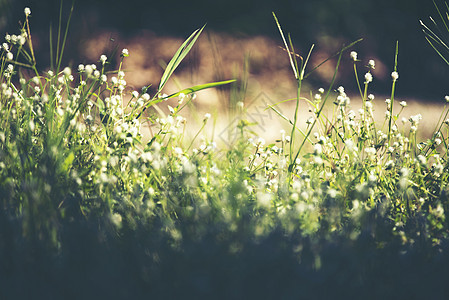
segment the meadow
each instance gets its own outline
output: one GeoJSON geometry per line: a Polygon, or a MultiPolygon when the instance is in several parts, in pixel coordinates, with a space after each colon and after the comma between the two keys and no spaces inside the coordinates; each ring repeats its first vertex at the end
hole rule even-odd
{"type": "MultiPolygon", "coordinates": [[[[426,121],[420,113],[410,113],[408,102],[396,99],[395,90],[400,81],[397,62],[401,47],[394,48],[395,64],[390,67],[391,94],[385,99],[371,90],[376,62],[352,50],[360,39],[335,50],[329,86],[317,88],[307,84],[308,77],[321,67],[308,65],[315,51],[298,54],[274,14],[289,70],[295,84],[292,99],[276,99],[266,105],[264,112],[273,114],[282,126],[268,136],[259,131],[243,95],[247,82],[244,77],[199,84],[166,94],[167,86],[205,28],[194,30],[165,65],[160,80],[138,89],[128,86],[123,66],[134,54],[127,49],[119,49],[113,58],[102,53],[93,63],[69,67],[61,65],[70,19],[53,33],[50,70],[37,70],[28,7],[22,25],[17,34],[6,34],[1,46],[0,95],[0,299],[59,298],[69,299],[178,298],[246,299],[261,298],[286,299],[391,299],[443,299],[447,297],[449,190],[448,173],[449,96],[442,96],[438,119],[432,119],[432,129],[421,132],[426,121]],[[216,114],[195,112],[195,102],[209,89],[227,90],[229,122],[224,125],[229,140],[220,139],[216,114]],[[350,92],[338,84],[337,76],[343,58],[349,58],[357,90],[350,92]],[[357,105],[351,106],[352,95],[357,95],[357,105]],[[288,109],[279,109],[288,102],[288,109]]],[[[426,26],[430,43],[444,59],[440,39],[426,26]]]]}

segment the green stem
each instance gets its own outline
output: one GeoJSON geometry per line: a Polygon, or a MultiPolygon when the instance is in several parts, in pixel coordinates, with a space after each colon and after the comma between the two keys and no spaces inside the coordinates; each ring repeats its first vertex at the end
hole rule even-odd
{"type": "MultiPolygon", "coordinates": [[[[391,132],[393,116],[393,110],[394,98],[396,82],[396,78],[393,78],[392,88],[391,92],[391,96],[390,101],[391,99],[390,108],[389,122],[388,133],[388,145],[390,145],[391,137],[391,132]]],[[[397,40],[396,46],[395,57],[394,72],[397,72],[397,68],[398,50],[398,42],[397,40]]]]}

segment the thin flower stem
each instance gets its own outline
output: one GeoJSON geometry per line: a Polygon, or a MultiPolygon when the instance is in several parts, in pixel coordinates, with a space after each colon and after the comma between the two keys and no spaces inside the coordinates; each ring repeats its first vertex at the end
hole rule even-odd
{"type": "Polygon", "coordinates": [[[390,145],[391,141],[391,132],[393,120],[393,112],[394,100],[395,90],[397,78],[397,73],[398,53],[398,40],[396,44],[395,56],[394,71],[392,74],[393,80],[390,99],[391,101],[390,105],[389,124],[387,136],[388,141],[388,145],[390,145]]]}

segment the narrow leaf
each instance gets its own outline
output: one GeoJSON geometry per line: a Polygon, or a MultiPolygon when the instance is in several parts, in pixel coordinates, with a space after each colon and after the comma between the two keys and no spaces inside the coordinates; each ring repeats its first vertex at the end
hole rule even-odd
{"type": "Polygon", "coordinates": [[[277,25],[279,31],[281,35],[283,41],[288,53],[291,66],[294,72],[296,80],[297,79],[299,79],[297,71],[295,67],[295,64],[293,60],[291,52],[292,52],[289,47],[285,38],[282,30],[278,20],[274,12],[272,13],[277,25]]]}
{"type": "Polygon", "coordinates": [[[167,98],[170,98],[178,96],[182,93],[184,94],[188,94],[196,92],[201,90],[219,86],[228,84],[237,81],[234,79],[232,80],[231,80],[216,82],[209,83],[198,85],[188,88],[182,90],[178,92],[168,96],[167,98]]]}
{"type": "Polygon", "coordinates": [[[169,79],[181,62],[189,52],[192,47],[203,30],[205,25],[203,27],[194,31],[189,37],[180,47],[174,55],[170,62],[168,64],[162,76],[158,89],[159,93],[161,91],[169,79]]]}

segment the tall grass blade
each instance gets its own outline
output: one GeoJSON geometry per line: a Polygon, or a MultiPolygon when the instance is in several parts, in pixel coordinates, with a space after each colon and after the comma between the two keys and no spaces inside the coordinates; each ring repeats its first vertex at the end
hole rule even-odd
{"type": "Polygon", "coordinates": [[[295,79],[299,79],[298,73],[295,67],[295,64],[292,57],[291,51],[288,45],[284,35],[282,29],[276,16],[274,12],[272,12],[273,16],[275,20],[279,31],[281,35],[283,41],[288,53],[291,66],[295,75],[295,79]]]}
{"type": "Polygon", "coordinates": [[[182,90],[163,98],[154,98],[149,100],[148,102],[143,105],[143,107],[142,111],[138,114],[136,118],[139,118],[146,109],[168,99],[179,96],[182,93],[186,95],[206,89],[224,85],[232,83],[236,81],[237,80],[228,80],[226,81],[215,82],[198,85],[188,88],[182,90]]]}
{"type": "Polygon", "coordinates": [[[50,55],[50,64],[51,70],[54,70],[53,52],[53,37],[52,26],[50,23],[49,32],[49,39],[50,55]]]}
{"type": "MultiPolygon", "coordinates": [[[[393,118],[393,114],[394,98],[395,92],[396,80],[393,80],[391,91],[391,96],[390,98],[391,102],[390,106],[389,123],[387,137],[388,135],[388,144],[390,144],[391,134],[393,118]]],[[[395,57],[394,68],[394,72],[397,72],[398,58],[398,46],[399,48],[398,41],[396,43],[395,57]]]]}
{"type": "Polygon", "coordinates": [[[438,6],[435,1],[433,1],[434,5],[442,23],[443,23],[443,28],[446,32],[446,34],[442,31],[440,27],[434,19],[431,16],[430,19],[433,24],[438,30],[440,35],[437,34],[420,20],[420,23],[423,28],[424,35],[427,41],[434,50],[443,60],[449,66],[449,59],[447,58],[449,54],[449,48],[447,44],[442,38],[447,38],[447,33],[449,33],[449,26],[447,21],[449,21],[449,17],[448,13],[449,9],[447,2],[445,4],[447,11],[443,14],[442,10],[438,6]]]}
{"type": "Polygon", "coordinates": [[[64,51],[67,39],[69,27],[73,13],[75,1],[76,0],[72,0],[72,4],[70,10],[70,11],[66,25],[63,39],[61,44],[61,39],[62,17],[62,9],[63,1],[61,0],[60,12],[58,30],[58,36],[56,54],[56,73],[58,73],[61,67],[61,64],[64,51]]]}
{"type": "Polygon", "coordinates": [[[167,98],[171,98],[179,96],[182,93],[187,95],[198,91],[210,88],[224,85],[232,83],[236,81],[237,80],[233,79],[231,80],[216,82],[208,83],[194,86],[189,88],[187,88],[175,93],[168,96],[167,98]]]}
{"type": "MultiPolygon", "coordinates": [[[[329,97],[330,93],[333,88],[341,61],[342,55],[344,51],[342,50],[341,50],[338,58],[336,67],[332,78],[331,83],[327,91],[324,99],[321,106],[316,115],[316,117],[310,127],[306,134],[306,135],[297,151],[295,156],[291,161],[291,165],[288,169],[292,169],[295,162],[301,152],[303,147],[305,144],[306,140],[309,140],[309,137],[321,114],[329,97]]],[[[348,46],[347,46],[342,49],[348,49],[348,46]]]]}
{"type": "Polygon", "coordinates": [[[341,53],[352,47],[363,40],[363,38],[361,38],[353,42],[341,49],[341,50],[330,56],[317,65],[318,66],[313,67],[311,71],[304,75],[304,79],[306,79],[316,70],[328,61],[336,57],[341,53]]]}
{"type": "Polygon", "coordinates": [[[161,78],[160,83],[158,87],[158,92],[161,92],[163,88],[169,79],[181,62],[189,52],[206,25],[205,24],[202,28],[198,29],[192,33],[189,37],[181,46],[174,55],[170,62],[168,64],[161,78]]]}
{"type": "MultiPolygon", "coordinates": [[[[433,1],[435,7],[440,17],[441,21],[442,21],[447,32],[449,32],[449,28],[447,23],[441,12],[441,11],[435,1],[433,1]]],[[[445,3],[446,5],[447,8],[447,3],[445,3]]]]}

